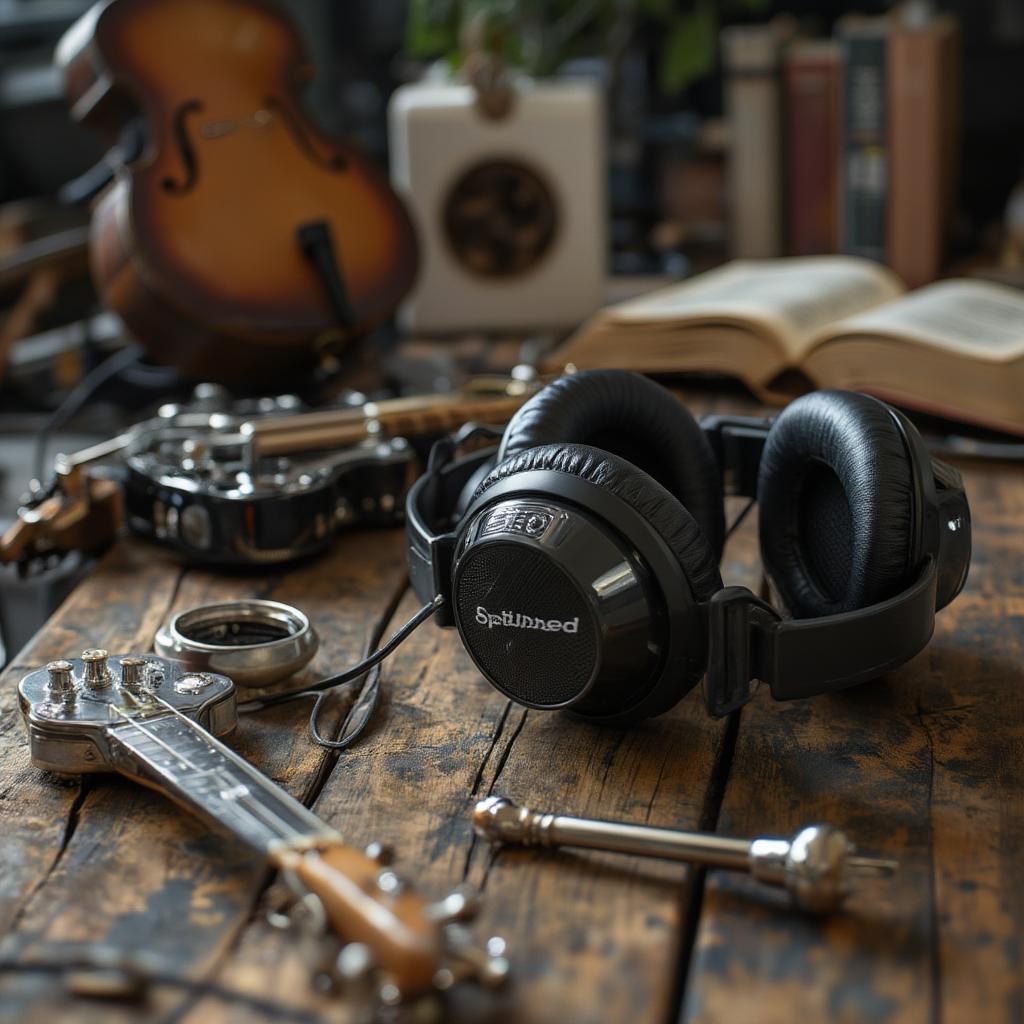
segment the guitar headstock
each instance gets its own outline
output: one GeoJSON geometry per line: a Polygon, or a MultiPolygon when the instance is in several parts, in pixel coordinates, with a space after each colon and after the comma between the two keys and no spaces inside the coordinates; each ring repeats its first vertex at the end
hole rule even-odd
{"type": "Polygon", "coordinates": [[[154,786],[214,824],[231,831],[266,856],[304,906],[314,905],[329,930],[322,948],[333,950],[331,973],[347,988],[353,984],[384,1005],[411,1002],[470,978],[491,986],[503,981],[509,969],[500,939],[478,944],[463,925],[476,911],[476,900],[462,887],[435,904],[426,900],[391,869],[389,853],[380,847],[362,851],[345,844],[338,833],[242,758],[208,736],[227,733],[237,724],[234,683],[224,675],[188,670],[175,661],[151,655],[109,655],[104,650],[86,650],[79,658],[55,661],[26,675],[19,684],[19,703],[29,731],[32,761],[36,766],[63,774],[115,771],[154,786]]]}
{"type": "Polygon", "coordinates": [[[289,845],[271,854],[295,894],[313,894],[332,933],[344,942],[333,961],[332,972],[342,986],[361,981],[387,1006],[446,990],[462,981],[475,981],[488,987],[497,987],[507,979],[509,968],[502,939],[492,938],[480,944],[464,926],[478,911],[477,895],[462,885],[439,901],[430,903],[392,869],[390,851],[376,844],[363,852],[339,842],[304,850],[289,845]]]}
{"type": "Polygon", "coordinates": [[[0,564],[21,562],[55,553],[98,550],[114,540],[124,520],[124,498],[120,486],[112,480],[88,477],[77,470],[69,477],[59,477],[52,491],[32,499],[19,509],[17,520],[0,538],[0,564]]]}
{"type": "Polygon", "coordinates": [[[174,661],[150,655],[108,655],[105,650],[85,650],[79,658],[55,661],[25,676],[19,684],[19,704],[29,732],[32,762],[38,767],[64,774],[117,770],[107,740],[107,729],[127,719],[143,720],[150,715],[178,712],[216,735],[228,734],[237,724],[234,684],[227,677],[213,673],[190,672],[174,661]]]}

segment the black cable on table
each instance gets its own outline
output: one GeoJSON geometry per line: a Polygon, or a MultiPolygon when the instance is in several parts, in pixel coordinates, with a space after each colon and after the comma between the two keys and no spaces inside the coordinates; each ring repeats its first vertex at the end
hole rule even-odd
{"type": "Polygon", "coordinates": [[[239,706],[239,711],[245,713],[309,696],[316,696],[309,723],[311,736],[317,744],[332,750],[344,750],[356,741],[369,723],[380,701],[379,666],[416,629],[437,612],[444,603],[444,598],[438,594],[434,599],[423,606],[405,623],[394,632],[387,642],[357,663],[341,672],[295,690],[249,701],[239,706]],[[369,672],[374,673],[346,719],[345,726],[354,721],[353,728],[343,728],[343,733],[338,740],[329,739],[320,732],[318,722],[323,703],[329,694],[325,692],[358,679],[369,672]]]}
{"type": "Polygon", "coordinates": [[[34,454],[34,475],[39,484],[45,484],[47,476],[47,449],[52,435],[76,415],[101,387],[125,369],[139,361],[142,354],[141,346],[131,344],[109,356],[85,375],[61,402],[37,435],[34,454]]]}

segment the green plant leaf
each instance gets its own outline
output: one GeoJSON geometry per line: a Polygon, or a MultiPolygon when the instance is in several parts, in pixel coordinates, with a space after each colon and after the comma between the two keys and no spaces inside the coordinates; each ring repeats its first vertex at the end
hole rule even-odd
{"type": "Polygon", "coordinates": [[[692,82],[710,73],[716,64],[718,21],[715,5],[709,0],[701,0],[692,11],[675,15],[660,56],[659,67],[659,84],[662,92],[667,96],[677,96],[692,82]]]}
{"type": "Polygon", "coordinates": [[[666,22],[670,20],[676,7],[676,0],[637,0],[637,8],[642,15],[655,21],[666,22]]]}
{"type": "Polygon", "coordinates": [[[410,56],[423,59],[433,58],[457,49],[461,6],[458,0],[410,0],[406,26],[406,49],[410,56]]]}

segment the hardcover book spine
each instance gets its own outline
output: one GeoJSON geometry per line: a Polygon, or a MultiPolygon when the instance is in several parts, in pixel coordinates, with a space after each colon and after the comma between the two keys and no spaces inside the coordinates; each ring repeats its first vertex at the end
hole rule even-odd
{"type": "Polygon", "coordinates": [[[948,229],[955,150],[955,135],[957,96],[957,32],[947,23],[928,29],[898,32],[891,38],[889,56],[890,136],[891,169],[888,226],[890,267],[913,289],[936,279],[941,269],[948,229]]]}
{"type": "Polygon", "coordinates": [[[729,185],[730,226],[730,245],[732,256],[742,258],[762,258],[779,256],[783,253],[782,182],[782,153],[780,97],[780,49],[784,38],[778,25],[770,23],[766,25],[732,27],[722,32],[722,52],[725,75],[726,112],[730,130],[729,185]]]}
{"type": "Polygon", "coordinates": [[[839,157],[841,98],[841,63],[839,51],[835,48],[804,52],[799,47],[786,56],[785,79],[789,252],[798,256],[833,253],[839,250],[839,157]]]}
{"type": "Polygon", "coordinates": [[[888,190],[886,36],[881,32],[851,34],[844,37],[845,79],[843,178],[843,252],[884,262],[887,254],[887,210],[888,190]]]}

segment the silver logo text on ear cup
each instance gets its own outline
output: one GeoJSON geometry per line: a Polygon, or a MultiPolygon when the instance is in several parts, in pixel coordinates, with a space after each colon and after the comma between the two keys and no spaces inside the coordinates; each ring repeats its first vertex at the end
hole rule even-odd
{"type": "Polygon", "coordinates": [[[570,620],[545,619],[506,610],[496,613],[489,612],[485,607],[478,605],[476,610],[475,619],[478,624],[487,626],[489,630],[498,627],[506,627],[518,629],[535,629],[547,632],[564,632],[570,634],[579,633],[579,615],[570,620]]]}
{"type": "Polygon", "coordinates": [[[502,505],[488,514],[481,529],[481,536],[491,536],[501,533],[517,533],[532,538],[539,538],[547,531],[558,515],[558,510],[548,506],[531,504],[502,505]]]}

